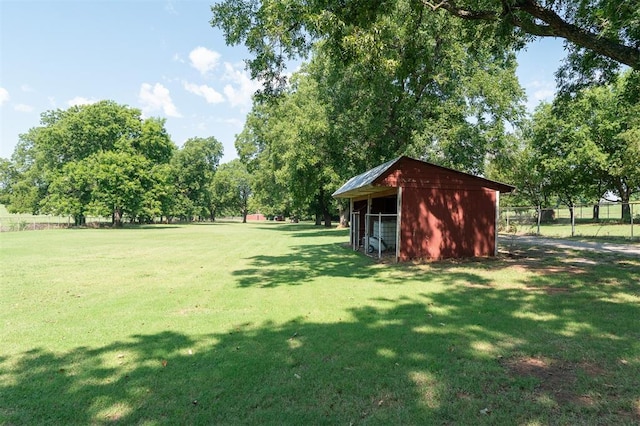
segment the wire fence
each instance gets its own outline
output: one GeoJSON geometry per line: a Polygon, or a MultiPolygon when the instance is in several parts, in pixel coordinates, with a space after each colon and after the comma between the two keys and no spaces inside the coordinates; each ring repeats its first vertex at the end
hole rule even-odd
{"type": "MultiPolygon", "coordinates": [[[[72,216],[35,215],[19,214],[7,214],[0,217],[0,232],[7,232],[67,228],[74,226],[74,220],[72,216]]],[[[86,217],[86,227],[100,227],[111,223],[111,218],[101,217],[86,217]]]]}
{"type": "MultiPolygon", "coordinates": [[[[595,205],[574,205],[572,216],[570,208],[562,206],[553,208],[521,207],[512,207],[500,206],[499,232],[518,234],[533,234],[545,236],[562,237],[580,236],[589,237],[606,237],[640,239],[640,201],[629,203],[602,203],[595,205]]],[[[6,213],[0,214],[0,232],[55,229],[73,227],[75,223],[72,216],[10,214],[6,213]]],[[[374,229],[376,218],[358,218],[358,220],[366,220],[363,232],[351,236],[352,244],[360,245],[365,238],[380,237],[386,240],[380,233],[387,228],[394,228],[380,223],[378,229],[374,229]]],[[[85,227],[103,227],[111,224],[111,217],[87,217],[85,227]]],[[[365,244],[374,246],[374,252],[381,251],[374,244],[365,244]]],[[[360,226],[352,228],[359,230],[360,226]]]]}
{"type": "Polygon", "coordinates": [[[500,207],[499,232],[519,234],[534,234],[546,236],[563,237],[581,236],[588,237],[607,237],[636,238],[640,237],[640,202],[632,202],[630,203],[601,203],[593,205],[575,205],[573,209],[563,206],[552,208],[522,207],[500,207]]]}

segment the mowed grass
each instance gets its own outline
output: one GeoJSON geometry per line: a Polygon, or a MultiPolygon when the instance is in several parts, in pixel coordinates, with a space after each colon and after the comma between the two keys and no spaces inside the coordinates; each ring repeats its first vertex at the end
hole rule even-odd
{"type": "Polygon", "coordinates": [[[1,285],[0,290],[0,424],[311,424],[639,424],[640,412],[640,259],[539,248],[513,248],[496,259],[407,264],[378,264],[345,246],[348,236],[344,230],[317,228],[306,224],[218,223],[199,225],[96,230],[76,229],[0,234],[1,285]]]}

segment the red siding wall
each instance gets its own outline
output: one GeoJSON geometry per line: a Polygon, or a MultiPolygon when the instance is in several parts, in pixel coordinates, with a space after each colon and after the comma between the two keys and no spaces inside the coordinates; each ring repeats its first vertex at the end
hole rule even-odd
{"type": "Polygon", "coordinates": [[[419,258],[435,259],[494,255],[495,246],[495,191],[487,189],[476,190],[403,188],[402,205],[400,261],[419,258]]]}

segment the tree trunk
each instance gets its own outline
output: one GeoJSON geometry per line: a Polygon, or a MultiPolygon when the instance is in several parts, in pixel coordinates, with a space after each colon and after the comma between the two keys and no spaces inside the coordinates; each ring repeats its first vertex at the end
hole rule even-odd
{"type": "Polygon", "coordinates": [[[112,220],[112,224],[117,227],[121,227],[123,226],[122,221],[122,212],[120,208],[116,208],[113,213],[112,220]]]}
{"type": "Polygon", "coordinates": [[[339,213],[340,219],[339,223],[339,227],[344,228],[350,227],[349,226],[349,218],[350,210],[348,206],[344,208],[342,203],[340,203],[339,213]]]}
{"type": "Polygon", "coordinates": [[[593,205],[593,220],[597,222],[598,220],[599,222],[599,216],[600,208],[599,203],[593,205]]]}
{"type": "Polygon", "coordinates": [[[74,220],[75,226],[84,226],[86,223],[86,216],[85,218],[84,214],[77,214],[79,215],[74,215],[74,220]]]}
{"type": "Polygon", "coordinates": [[[623,223],[631,223],[631,219],[630,198],[630,191],[627,185],[621,184],[619,190],[621,205],[621,219],[623,223]]]}
{"type": "Polygon", "coordinates": [[[248,210],[243,210],[242,213],[242,223],[247,223],[247,218],[248,210]]]}
{"type": "Polygon", "coordinates": [[[571,228],[571,236],[574,237],[575,235],[575,209],[573,204],[572,203],[569,207],[570,212],[571,228]]]}
{"type": "Polygon", "coordinates": [[[629,202],[628,201],[622,203],[622,213],[621,218],[623,223],[631,223],[631,211],[629,202]]]}
{"type": "Polygon", "coordinates": [[[315,226],[320,226],[322,223],[321,215],[318,213],[316,213],[315,216],[315,226]]]}
{"type": "Polygon", "coordinates": [[[323,214],[324,224],[325,227],[331,227],[331,214],[327,211],[326,210],[323,214]]]}

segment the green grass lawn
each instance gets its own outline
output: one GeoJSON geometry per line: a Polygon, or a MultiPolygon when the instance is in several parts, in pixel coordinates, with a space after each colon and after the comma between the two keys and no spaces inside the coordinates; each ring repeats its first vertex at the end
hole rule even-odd
{"type": "Polygon", "coordinates": [[[347,231],[296,224],[254,223],[218,223],[198,225],[109,229],[72,229],[0,234],[1,283],[0,288],[0,424],[105,424],[115,422],[142,424],[521,424],[639,424],[640,416],[640,259],[539,248],[517,248],[495,259],[396,265],[378,264],[346,247],[347,231]]]}

